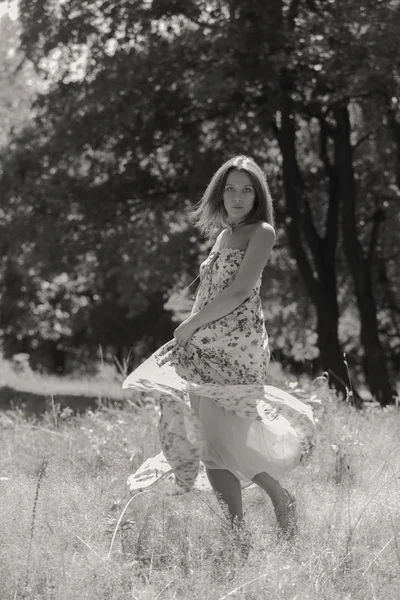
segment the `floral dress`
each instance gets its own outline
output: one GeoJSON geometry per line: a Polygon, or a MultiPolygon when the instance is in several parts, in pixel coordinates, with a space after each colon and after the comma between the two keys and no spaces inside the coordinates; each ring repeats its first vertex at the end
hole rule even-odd
{"type": "MultiPolygon", "coordinates": [[[[198,329],[184,347],[177,346],[174,339],[163,346],[126,378],[122,387],[157,393],[161,409],[159,432],[162,454],[146,461],[145,469],[139,469],[139,473],[149,480],[166,460],[174,475],[176,484],[187,490],[193,486],[199,471],[200,460],[208,469],[227,469],[247,485],[257,473],[266,472],[275,479],[279,479],[298,465],[302,458],[310,454],[315,444],[315,425],[311,408],[289,393],[268,383],[268,368],[270,355],[260,295],[261,276],[248,298],[229,314],[198,329]]],[[[212,251],[200,267],[200,283],[192,311],[193,315],[233,282],[244,255],[245,251],[237,248],[224,248],[212,251]]]]}

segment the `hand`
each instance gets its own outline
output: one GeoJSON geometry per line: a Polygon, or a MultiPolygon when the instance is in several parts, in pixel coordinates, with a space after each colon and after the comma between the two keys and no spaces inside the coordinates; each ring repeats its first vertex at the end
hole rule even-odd
{"type": "Polygon", "coordinates": [[[184,347],[188,341],[192,336],[197,328],[193,324],[190,317],[184,321],[175,329],[174,333],[174,337],[178,346],[184,347]]]}

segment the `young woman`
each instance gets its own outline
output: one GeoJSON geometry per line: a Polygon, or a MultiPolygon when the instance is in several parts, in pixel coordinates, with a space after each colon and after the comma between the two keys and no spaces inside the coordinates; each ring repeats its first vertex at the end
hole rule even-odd
{"type": "Polygon", "coordinates": [[[199,460],[204,463],[211,486],[226,510],[233,527],[241,526],[243,519],[241,486],[254,482],[267,493],[272,502],[281,532],[289,539],[296,530],[295,497],[278,483],[283,476],[298,465],[302,457],[310,452],[314,446],[315,426],[310,408],[288,393],[268,384],[267,372],[270,356],[260,295],[261,276],[275,242],[272,201],[266,179],[261,169],[252,159],[245,156],[236,156],[222,165],[214,175],[194,213],[200,231],[211,236],[220,231],[212,250],[200,267],[200,283],[191,314],[174,332],[174,340],[167,343],[126,379],[123,386],[143,390],[158,390],[161,394],[160,438],[163,451],[175,474],[176,484],[187,491],[191,488],[198,472],[199,460]]]}

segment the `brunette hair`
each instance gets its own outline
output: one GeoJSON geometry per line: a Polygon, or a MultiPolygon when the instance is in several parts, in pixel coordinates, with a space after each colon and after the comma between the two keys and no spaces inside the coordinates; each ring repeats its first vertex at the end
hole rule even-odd
{"type": "Polygon", "coordinates": [[[250,178],[255,191],[255,199],[253,208],[249,216],[249,220],[254,221],[260,220],[265,221],[274,227],[274,216],[273,212],[272,199],[266,177],[262,170],[252,158],[243,155],[239,155],[232,158],[226,162],[216,171],[206,189],[202,198],[197,204],[191,214],[196,225],[202,234],[211,235],[217,232],[221,227],[228,224],[228,216],[223,201],[223,195],[227,177],[231,170],[237,170],[246,172],[250,178]]]}

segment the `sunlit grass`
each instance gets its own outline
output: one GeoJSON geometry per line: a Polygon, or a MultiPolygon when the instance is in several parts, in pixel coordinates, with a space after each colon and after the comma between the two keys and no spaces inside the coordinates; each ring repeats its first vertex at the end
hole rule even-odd
{"type": "MultiPolygon", "coordinates": [[[[18,409],[0,413],[0,562],[1,600],[19,598],[116,600],[129,598],[148,599],[259,599],[316,600],[371,599],[398,600],[400,584],[400,412],[394,408],[359,412],[332,399],[317,410],[319,445],[311,459],[292,473],[284,483],[298,498],[300,537],[294,548],[278,541],[272,506],[257,488],[244,491],[246,517],[252,536],[252,548],[246,564],[240,563],[225,532],[222,517],[214,497],[206,492],[175,497],[163,495],[163,482],[130,501],[123,527],[119,527],[110,553],[111,540],[119,517],[129,498],[125,489],[126,478],[149,456],[158,453],[157,413],[150,409],[136,409],[128,402],[122,409],[99,404],[100,409],[78,416],[59,410],[56,387],[52,390],[48,380],[48,408],[41,420],[28,420],[18,409]]],[[[93,381],[92,396],[107,397],[99,381],[93,381]]],[[[81,394],[80,383],[70,380],[69,388],[81,394]]]]}

